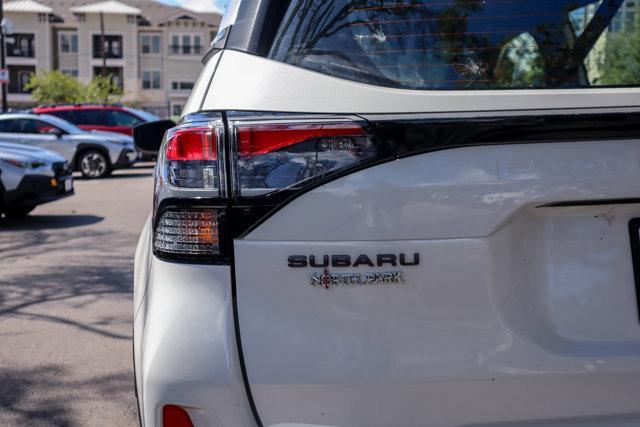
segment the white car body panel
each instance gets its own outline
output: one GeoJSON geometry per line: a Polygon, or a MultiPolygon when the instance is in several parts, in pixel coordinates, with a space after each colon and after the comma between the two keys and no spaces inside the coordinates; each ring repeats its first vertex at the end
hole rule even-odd
{"type": "MultiPolygon", "coordinates": [[[[235,339],[240,334],[250,392],[264,426],[492,426],[496,427],[640,426],[640,326],[629,239],[628,220],[640,216],[640,139],[572,142],[534,143],[457,148],[416,155],[367,168],[324,184],[294,199],[246,235],[234,241],[235,271],[239,332],[234,328],[231,267],[162,262],[152,255],[150,224],[146,226],[137,252],[135,281],[136,368],[144,426],[158,425],[163,403],[183,405],[198,425],[231,426],[255,425],[244,389],[235,339]],[[288,255],[402,253],[421,253],[419,266],[331,268],[331,274],[402,270],[406,284],[320,288],[310,286],[310,275],[323,269],[288,267],[288,255]],[[542,206],[568,202],[575,206],[542,206]]],[[[414,114],[453,117],[616,111],[637,111],[640,106],[640,88],[617,89],[462,91],[415,91],[384,88],[347,81],[235,51],[218,52],[208,61],[183,114],[206,110],[361,114],[390,119],[414,114]]]]}
{"type": "Polygon", "coordinates": [[[231,305],[230,267],[224,266],[184,265],[161,261],[151,255],[150,244],[149,221],[145,227],[136,252],[134,295],[134,333],[136,337],[134,352],[141,417],[144,426],[161,426],[161,411],[165,402],[187,406],[190,416],[196,425],[221,426],[251,425],[253,418],[247,401],[238,360],[231,305]],[[194,299],[203,303],[196,307],[191,303],[194,299]],[[184,277],[189,277],[189,283],[182,281],[184,277]]]}
{"type": "Polygon", "coordinates": [[[182,115],[198,111],[201,109],[203,103],[210,85],[217,66],[221,56],[222,56],[222,52],[217,52],[208,60],[195,83],[190,95],[184,107],[182,115]]]}
{"type": "MultiPolygon", "coordinates": [[[[313,190],[290,203],[235,246],[239,320],[248,375],[257,409],[265,426],[294,419],[316,424],[361,426],[414,425],[455,426],[540,420],[534,425],[557,426],[566,421],[585,422],[591,417],[639,413],[635,392],[640,386],[640,329],[630,252],[628,220],[640,215],[638,204],[561,207],[536,207],[551,202],[635,197],[640,170],[640,140],[463,148],[415,156],[354,173],[313,190]],[[420,267],[329,268],[332,273],[399,270],[405,273],[406,284],[320,288],[310,287],[310,273],[322,273],[322,268],[288,268],[287,257],[292,254],[350,254],[421,253],[420,267]]],[[[640,415],[631,417],[629,423],[640,423],[640,415]]]]}
{"type": "MultiPolygon", "coordinates": [[[[640,106],[640,88],[624,88],[517,90],[447,91],[409,90],[388,88],[364,84],[341,79],[249,54],[229,50],[222,53],[207,95],[202,106],[202,110],[236,110],[331,113],[407,113],[520,110],[571,108],[595,108],[629,106],[640,106]]],[[[198,105],[190,102],[185,108],[184,114],[197,111],[198,105]]]]}

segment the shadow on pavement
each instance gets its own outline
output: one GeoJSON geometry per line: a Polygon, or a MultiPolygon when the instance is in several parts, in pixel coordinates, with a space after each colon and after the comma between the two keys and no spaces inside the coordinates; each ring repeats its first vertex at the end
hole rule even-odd
{"type": "Polygon", "coordinates": [[[70,228],[91,225],[103,221],[104,217],[92,215],[39,215],[31,215],[21,219],[4,219],[0,220],[0,230],[7,231],[26,231],[70,228]]]}
{"type": "MultiPolygon", "coordinates": [[[[49,268],[44,271],[2,279],[3,292],[0,296],[0,319],[6,316],[24,318],[30,320],[44,321],[76,328],[78,330],[117,340],[131,340],[130,334],[121,332],[122,326],[128,324],[129,318],[120,318],[107,314],[90,322],[62,314],[44,313],[36,310],[44,304],[56,301],[73,301],[71,307],[78,308],[89,305],[108,296],[130,296],[132,292],[133,274],[131,268],[115,268],[111,264],[102,266],[91,265],[83,266],[64,266],[49,268]]],[[[115,265],[121,267],[115,259],[115,265]]]]}
{"type": "MultiPolygon", "coordinates": [[[[80,425],[78,421],[69,409],[75,406],[74,401],[89,402],[96,399],[112,399],[116,396],[133,393],[133,382],[129,373],[117,373],[84,379],[72,379],[72,373],[61,366],[48,364],[29,369],[5,368],[0,368],[0,424],[5,425],[26,425],[69,426],[80,425]]],[[[134,412],[136,408],[124,408],[134,412]]]]}
{"type": "Polygon", "coordinates": [[[68,409],[69,405],[67,399],[54,400],[50,399],[44,399],[38,402],[33,401],[33,389],[50,387],[65,373],[61,368],[54,366],[46,366],[33,369],[0,369],[0,410],[16,418],[18,422],[24,423],[25,425],[42,424],[62,426],[68,426],[72,424],[68,409]]]}

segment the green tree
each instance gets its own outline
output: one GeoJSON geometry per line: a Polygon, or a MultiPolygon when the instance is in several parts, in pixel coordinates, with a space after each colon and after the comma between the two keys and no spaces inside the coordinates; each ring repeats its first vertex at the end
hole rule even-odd
{"type": "Polygon", "coordinates": [[[640,28],[633,31],[629,31],[616,34],[609,34],[605,54],[605,60],[602,69],[602,75],[598,83],[602,85],[622,85],[637,84],[640,80],[640,28]]]}
{"type": "Polygon", "coordinates": [[[50,104],[50,105],[82,102],[85,90],[84,86],[75,78],[56,70],[37,74],[32,74],[26,86],[26,88],[32,91],[32,97],[40,104],[50,104]]]}

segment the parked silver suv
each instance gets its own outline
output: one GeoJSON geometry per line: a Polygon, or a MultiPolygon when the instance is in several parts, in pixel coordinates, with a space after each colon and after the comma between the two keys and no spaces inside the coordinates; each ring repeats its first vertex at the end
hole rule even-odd
{"type": "Polygon", "coordinates": [[[115,169],[131,166],[136,160],[138,155],[134,148],[131,137],[117,133],[100,131],[86,131],[62,119],[48,115],[18,114],[5,114],[0,117],[0,141],[26,144],[50,150],[59,154],[66,158],[74,170],[80,171],[86,178],[100,178],[108,175],[115,169]]]}
{"type": "Polygon", "coordinates": [[[66,161],[60,156],[50,151],[25,145],[0,142],[0,215],[9,218],[20,218],[26,216],[38,205],[69,196],[74,194],[72,177],[66,161]]]}

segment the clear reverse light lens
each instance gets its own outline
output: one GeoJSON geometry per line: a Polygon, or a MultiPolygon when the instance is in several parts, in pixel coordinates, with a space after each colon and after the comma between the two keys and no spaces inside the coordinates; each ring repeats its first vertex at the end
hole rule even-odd
{"type": "Polygon", "coordinates": [[[220,255],[220,249],[218,227],[218,212],[214,209],[201,209],[197,210],[165,211],[158,221],[154,237],[154,249],[161,252],[185,255],[220,255]]]}
{"type": "Polygon", "coordinates": [[[240,195],[251,196],[287,188],[296,188],[304,181],[330,173],[373,157],[377,154],[377,149],[360,125],[353,122],[321,122],[319,123],[278,123],[260,124],[240,123],[236,125],[236,142],[237,158],[235,166],[240,195]]]}

